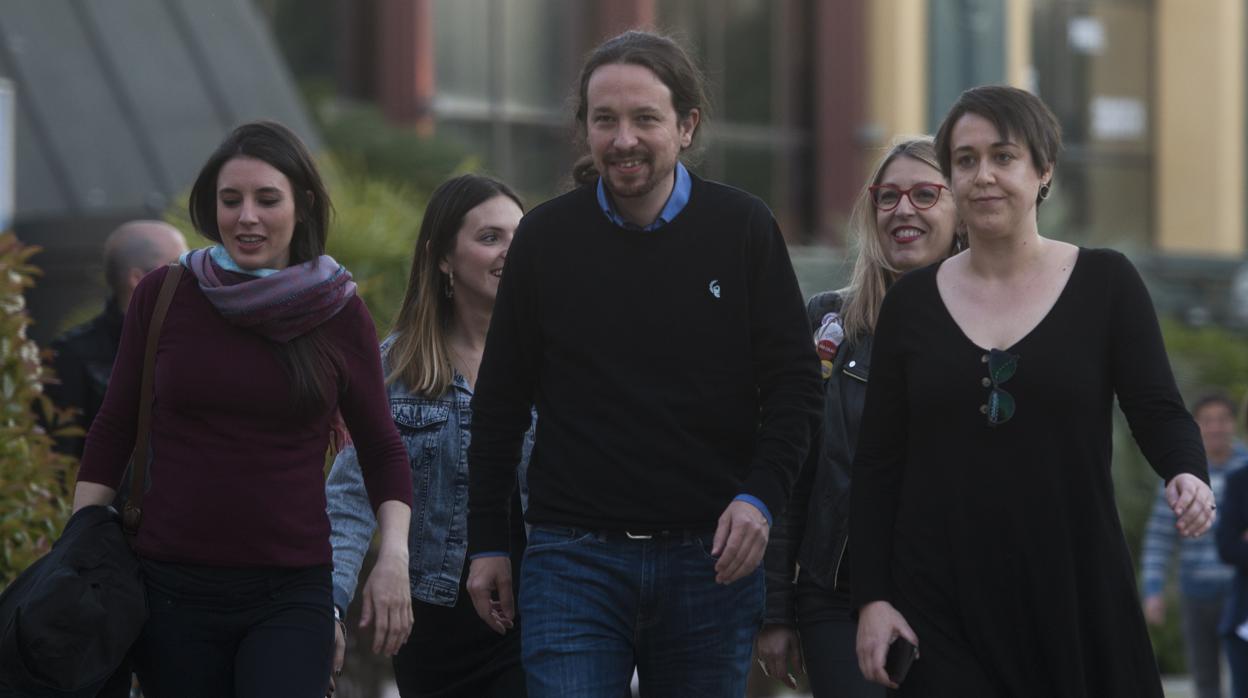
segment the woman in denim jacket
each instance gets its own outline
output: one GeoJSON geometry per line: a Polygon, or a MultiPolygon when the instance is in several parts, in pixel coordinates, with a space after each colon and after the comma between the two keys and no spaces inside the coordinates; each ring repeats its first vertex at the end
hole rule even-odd
{"type": "Polygon", "coordinates": [[[883,156],[857,201],[850,224],[860,249],[849,288],[817,294],[807,306],[825,383],[825,405],[820,446],[812,448],[785,513],[776,522],[766,554],[767,602],[764,624],[755,645],[764,672],[796,689],[791,670],[802,667],[802,653],[812,661],[806,665],[814,698],[883,698],[886,689],[866,681],[859,669],[855,649],[856,625],[851,614],[847,560],[850,472],[869,374],[874,325],[886,289],[902,273],[935,263],[961,249],[956,209],[939,169],[931,137],[902,138],[883,156]]]}
{"type": "MultiPolygon", "coordinates": [[[[394,672],[401,696],[523,696],[525,688],[520,660],[518,631],[497,635],[478,619],[464,585],[466,574],[467,449],[472,416],[470,402],[498,286],[510,241],[523,212],[518,198],[505,184],[486,177],[466,174],[446,182],[435,191],[427,207],[414,254],[410,279],[394,328],[381,347],[393,419],[406,446],[412,472],[413,502],[409,541],[409,570],[415,620],[410,638],[393,659],[394,672]]],[[[334,602],[341,615],[349,606],[375,522],[367,503],[354,447],[349,447],[337,456],[327,483],[328,510],[332,526],[334,602]]],[[[513,500],[513,545],[524,546],[524,532],[519,494],[513,500]]],[[[340,626],[335,671],[341,671],[344,640],[340,626]]],[[[531,430],[524,447],[521,477],[532,445],[531,430]]]]}

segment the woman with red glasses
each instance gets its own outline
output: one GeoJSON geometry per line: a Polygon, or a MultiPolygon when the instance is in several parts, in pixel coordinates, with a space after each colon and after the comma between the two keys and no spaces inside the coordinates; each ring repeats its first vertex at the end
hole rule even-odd
{"type": "Polygon", "coordinates": [[[796,687],[791,671],[801,667],[803,650],[814,697],[865,698],[885,695],[882,687],[865,681],[858,667],[855,652],[856,625],[851,612],[847,555],[850,469],[871,363],[871,347],[876,318],[886,290],[900,274],[932,264],[961,249],[955,206],[938,166],[932,138],[924,136],[900,140],[884,154],[857,200],[850,225],[860,250],[849,287],[819,294],[808,303],[808,313],[824,372],[825,398],[822,446],[812,450],[785,515],[777,520],[765,558],[768,594],[765,624],[756,641],[756,651],[765,673],[796,687]]]}
{"type": "Polygon", "coordinates": [[[970,241],[966,252],[897,280],[880,309],[872,355],[874,374],[867,393],[854,465],[851,515],[854,605],[859,608],[858,659],[866,678],[895,688],[900,677],[885,668],[891,649],[917,644],[918,656],[897,693],[902,696],[1051,696],[1111,698],[1161,698],[1163,694],[1114,500],[1110,470],[1116,397],[1146,458],[1167,484],[1167,496],[1182,536],[1201,536],[1213,523],[1214,507],[1200,435],[1176,388],[1150,298],[1135,268],[1119,252],[1079,248],[1038,234],[1037,208],[1050,194],[1061,134],[1055,116],[1036,96],[1012,87],[986,86],[964,91],[937,132],[936,151],[970,241]]]}

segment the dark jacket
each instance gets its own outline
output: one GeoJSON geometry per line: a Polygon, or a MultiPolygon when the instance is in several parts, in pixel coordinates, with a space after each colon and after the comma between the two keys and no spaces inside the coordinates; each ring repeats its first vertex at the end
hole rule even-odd
{"type": "MultiPolygon", "coordinates": [[[[851,469],[866,392],[873,337],[865,336],[843,343],[833,360],[833,375],[824,381],[824,404],[821,436],[812,446],[785,513],[775,521],[766,553],[767,597],[765,623],[795,624],[795,582],[797,569],[823,588],[848,590],[849,580],[844,564],[848,543],[851,469]]],[[[807,310],[813,334],[825,314],[840,311],[843,299],[838,293],[829,291],[815,296],[808,302],[807,310]]]]}
{"type": "Polygon", "coordinates": [[[1219,555],[1223,561],[1236,567],[1230,594],[1225,603],[1219,631],[1223,636],[1232,636],[1238,627],[1248,621],[1248,542],[1243,537],[1248,528],[1248,467],[1242,467],[1227,475],[1225,487],[1218,512],[1215,533],[1215,538],[1219,555]]]}
{"type": "Polygon", "coordinates": [[[117,307],[114,298],[109,298],[103,311],[91,320],[68,330],[53,340],[50,346],[55,353],[53,365],[59,383],[47,386],[48,395],[57,407],[72,407],[82,411],[75,423],[83,428],[84,436],[57,439],[57,451],[81,458],[85,435],[101,405],[119,345],[124,315],[117,307]]]}
{"type": "Polygon", "coordinates": [[[50,552],[30,566],[0,594],[0,696],[75,698],[95,696],[122,661],[140,632],[147,617],[145,593],[138,561],[131,551],[112,508],[91,505],[74,514],[50,552]]]}

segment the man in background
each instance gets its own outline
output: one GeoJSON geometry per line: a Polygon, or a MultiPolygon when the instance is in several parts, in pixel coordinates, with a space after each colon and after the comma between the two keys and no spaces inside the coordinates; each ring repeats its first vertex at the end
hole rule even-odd
{"type": "MultiPolygon", "coordinates": [[[[1161,626],[1166,620],[1165,582],[1177,546],[1181,621],[1188,667],[1193,679],[1196,698],[1217,698],[1221,697],[1219,625],[1235,568],[1219,560],[1215,538],[1211,535],[1198,538],[1180,538],[1173,524],[1173,515],[1161,487],[1147,526],[1142,549],[1142,582],[1145,618],[1151,625],[1161,626]]],[[[1223,503],[1227,474],[1248,462],[1248,455],[1235,448],[1236,405],[1226,394],[1214,392],[1202,395],[1192,404],[1191,412],[1200,429],[1208,460],[1210,485],[1218,505],[1223,503]]]]}
{"type": "Polygon", "coordinates": [[[187,248],[183,234],[171,225],[155,220],[137,220],[124,223],[109,235],[104,246],[105,273],[110,295],[101,313],[89,321],[68,330],[53,340],[50,346],[55,352],[53,367],[59,382],[48,386],[48,395],[57,407],[72,407],[78,410],[74,423],[82,428],[84,436],[57,439],[58,451],[81,458],[87,430],[102,402],[120,339],[124,315],[134,289],[145,274],[176,260],[187,248]]]}

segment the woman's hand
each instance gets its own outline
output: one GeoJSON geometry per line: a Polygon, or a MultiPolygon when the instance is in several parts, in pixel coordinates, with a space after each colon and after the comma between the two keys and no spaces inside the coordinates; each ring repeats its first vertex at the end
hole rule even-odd
{"type": "Polygon", "coordinates": [[[362,617],[359,625],[361,629],[374,624],[373,652],[394,656],[407,640],[413,624],[407,553],[406,548],[400,554],[381,552],[364,588],[362,617]]]}
{"type": "Polygon", "coordinates": [[[860,608],[856,644],[860,670],[865,678],[871,681],[894,689],[898,687],[889,677],[885,669],[885,662],[889,647],[898,636],[903,637],[918,647],[919,643],[917,636],[900,613],[888,601],[874,601],[860,608]]]}
{"type": "Polygon", "coordinates": [[[798,635],[792,627],[781,624],[769,624],[764,626],[757,636],[755,646],[759,664],[766,676],[780,681],[793,690],[797,690],[797,682],[792,671],[798,671],[804,673],[804,669],[798,635]]]}
{"type": "Polygon", "coordinates": [[[1176,527],[1182,536],[1192,538],[1202,535],[1211,528],[1215,520],[1216,502],[1210,487],[1196,476],[1188,473],[1183,473],[1172,478],[1166,486],[1166,499],[1176,516],[1176,527]]]}
{"type": "Polygon", "coordinates": [[[409,576],[408,531],[411,515],[410,506],[397,500],[387,500],[376,511],[380,534],[378,558],[370,574],[363,593],[363,609],[360,628],[374,624],[373,652],[394,656],[407,640],[413,623],[409,576]]]}

